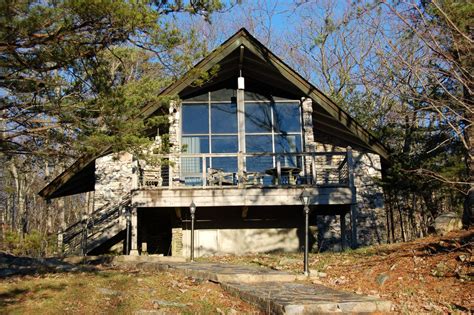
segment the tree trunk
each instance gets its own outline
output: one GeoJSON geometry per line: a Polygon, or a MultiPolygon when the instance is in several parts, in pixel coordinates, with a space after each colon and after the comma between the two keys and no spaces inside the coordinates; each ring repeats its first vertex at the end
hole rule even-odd
{"type": "MultiPolygon", "coordinates": [[[[463,220],[463,225],[466,229],[473,225],[474,221],[474,157],[474,126],[470,125],[467,129],[466,127],[465,136],[466,141],[469,147],[466,155],[467,177],[470,184],[468,192],[464,203],[463,220]]],[[[467,122],[472,124],[474,120],[474,113],[468,113],[466,118],[467,122]]],[[[471,97],[469,94],[468,97],[469,101],[471,97]]]]}

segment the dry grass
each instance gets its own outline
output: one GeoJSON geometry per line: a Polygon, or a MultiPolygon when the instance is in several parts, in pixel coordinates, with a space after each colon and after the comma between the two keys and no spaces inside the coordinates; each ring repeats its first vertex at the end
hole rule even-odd
{"type": "Polygon", "coordinates": [[[146,314],[152,313],[181,314],[239,313],[258,313],[257,309],[227,294],[216,284],[198,281],[179,275],[167,272],[159,273],[148,273],[136,270],[119,271],[114,269],[91,272],[45,274],[36,276],[13,277],[0,281],[0,314],[7,314],[117,314],[146,314]]]}

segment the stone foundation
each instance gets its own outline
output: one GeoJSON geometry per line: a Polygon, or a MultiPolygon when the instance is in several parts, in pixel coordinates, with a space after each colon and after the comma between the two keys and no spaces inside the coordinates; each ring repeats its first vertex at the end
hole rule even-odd
{"type": "MultiPolygon", "coordinates": [[[[195,230],[195,257],[231,254],[240,255],[250,253],[290,252],[295,252],[299,250],[302,245],[298,229],[294,228],[260,228],[258,229],[201,229],[195,230]]],[[[188,258],[190,254],[190,239],[191,235],[190,230],[183,230],[182,237],[183,255],[188,258]]]]}

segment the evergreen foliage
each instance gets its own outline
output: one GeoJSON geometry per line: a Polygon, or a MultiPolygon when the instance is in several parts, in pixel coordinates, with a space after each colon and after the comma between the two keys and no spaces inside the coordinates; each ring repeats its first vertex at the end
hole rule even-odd
{"type": "Polygon", "coordinates": [[[147,143],[150,131],[165,123],[165,119],[142,122],[139,113],[144,106],[155,104],[162,109],[156,114],[165,115],[167,100],[156,96],[175,77],[190,67],[192,63],[206,52],[202,43],[196,41],[194,32],[181,32],[172,22],[173,14],[197,14],[208,18],[210,13],[223,7],[219,1],[99,1],[42,1],[8,0],[0,3],[0,78],[2,125],[1,150],[7,154],[50,154],[52,150],[62,152],[95,151],[110,145],[114,151],[137,148],[147,143]]]}

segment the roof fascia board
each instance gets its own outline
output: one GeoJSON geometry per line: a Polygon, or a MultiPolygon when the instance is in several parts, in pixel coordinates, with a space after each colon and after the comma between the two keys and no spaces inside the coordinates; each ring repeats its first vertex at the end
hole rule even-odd
{"type": "Polygon", "coordinates": [[[67,168],[59,175],[52,181],[41,190],[38,194],[42,197],[47,199],[55,193],[59,188],[65,184],[75,175],[99,157],[107,153],[111,149],[108,146],[105,150],[101,151],[101,153],[97,155],[90,154],[86,154],[82,156],[74,162],[71,166],[67,168]]]}
{"type": "MultiPolygon", "coordinates": [[[[240,38],[234,38],[234,40],[229,40],[222,46],[213,51],[209,56],[205,58],[189,71],[181,78],[161,92],[160,95],[176,95],[178,94],[197,79],[199,78],[200,73],[204,72],[209,70],[242,44],[240,38]]],[[[157,109],[153,106],[144,109],[141,115],[144,117],[149,117],[157,109]]]]}

